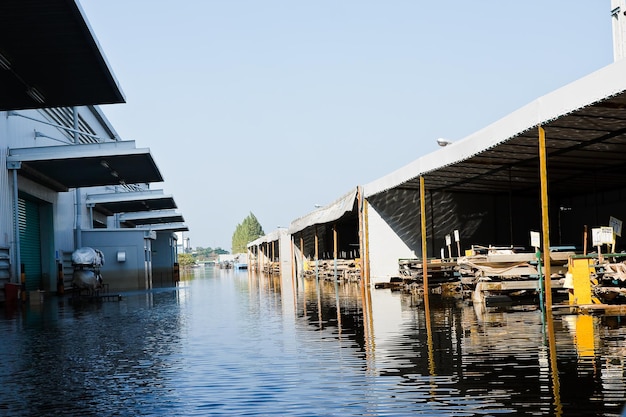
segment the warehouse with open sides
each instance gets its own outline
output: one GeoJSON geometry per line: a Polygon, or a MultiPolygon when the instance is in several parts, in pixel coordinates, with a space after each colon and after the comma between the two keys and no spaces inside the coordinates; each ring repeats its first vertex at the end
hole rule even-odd
{"type": "Polygon", "coordinates": [[[626,217],[626,66],[623,58],[626,35],[624,5],[614,0],[612,12],[615,62],[542,97],[461,140],[454,142],[439,140],[442,148],[368,184],[362,185],[333,202],[293,221],[289,228],[293,249],[288,255],[295,264],[294,273],[300,276],[330,277],[338,279],[344,278],[346,265],[352,268],[350,276],[356,275],[370,285],[405,281],[423,286],[424,276],[436,285],[450,282],[460,284],[459,291],[486,293],[518,293],[537,292],[545,288],[548,305],[554,290],[574,294],[572,272],[575,264],[582,265],[583,276],[610,283],[583,298],[580,287],[571,302],[579,303],[626,300],[626,274],[622,273],[621,223],[626,217]],[[552,277],[542,283],[542,276],[552,277]]]}

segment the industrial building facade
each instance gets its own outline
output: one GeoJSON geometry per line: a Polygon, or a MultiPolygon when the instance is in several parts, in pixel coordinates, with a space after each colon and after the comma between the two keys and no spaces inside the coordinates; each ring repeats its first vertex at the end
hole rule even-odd
{"type": "Polygon", "coordinates": [[[97,105],[123,103],[125,98],[78,3],[74,1],[21,2],[17,0],[4,2],[0,8],[0,33],[4,40],[0,47],[0,150],[0,285],[20,283],[25,290],[60,291],[71,284],[71,252],[83,246],[100,247],[105,256],[104,275],[111,289],[140,289],[173,282],[176,276],[176,232],[187,229],[172,197],[150,188],[151,183],[163,182],[163,178],[148,149],[137,147],[135,141],[122,141],[97,105]]]}

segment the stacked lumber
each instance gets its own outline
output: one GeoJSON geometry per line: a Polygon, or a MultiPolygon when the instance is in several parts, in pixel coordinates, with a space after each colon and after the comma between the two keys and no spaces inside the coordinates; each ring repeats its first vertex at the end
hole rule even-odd
{"type": "Polygon", "coordinates": [[[316,261],[310,261],[304,272],[306,277],[313,277],[319,276],[319,279],[330,280],[334,280],[336,275],[337,280],[355,281],[360,279],[361,274],[360,261],[359,259],[337,259],[335,268],[335,260],[317,260],[317,272],[316,269],[316,261]]]}

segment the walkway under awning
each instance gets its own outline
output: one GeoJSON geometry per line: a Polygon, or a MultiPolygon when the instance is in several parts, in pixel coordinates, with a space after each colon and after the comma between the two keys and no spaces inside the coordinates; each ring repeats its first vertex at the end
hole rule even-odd
{"type": "Polygon", "coordinates": [[[125,102],[124,96],[77,0],[1,0],[0,5],[0,87],[0,111],[18,109],[76,106],[121,103],[125,102]]]}
{"type": "Polygon", "coordinates": [[[163,194],[163,190],[147,190],[143,191],[116,192],[97,194],[87,194],[86,201],[87,206],[95,207],[94,209],[107,215],[112,215],[116,213],[135,212],[150,210],[157,210],[176,209],[177,206],[172,196],[163,194]]]}
{"type": "Polygon", "coordinates": [[[43,147],[9,149],[7,160],[7,169],[19,169],[19,174],[23,176],[57,191],[66,191],[71,188],[114,185],[119,184],[132,184],[158,182],[162,182],[163,178],[150,153],[150,149],[137,149],[133,140],[101,143],[43,147]]]}

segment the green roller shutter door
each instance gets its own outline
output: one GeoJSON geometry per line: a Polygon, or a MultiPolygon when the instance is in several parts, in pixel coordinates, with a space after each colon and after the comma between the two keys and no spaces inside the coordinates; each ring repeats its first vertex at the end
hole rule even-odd
{"type": "Polygon", "coordinates": [[[40,219],[39,212],[39,205],[32,201],[18,198],[19,208],[19,223],[20,245],[20,262],[24,265],[26,274],[26,290],[29,291],[40,289],[42,276],[41,259],[40,219]]]}

